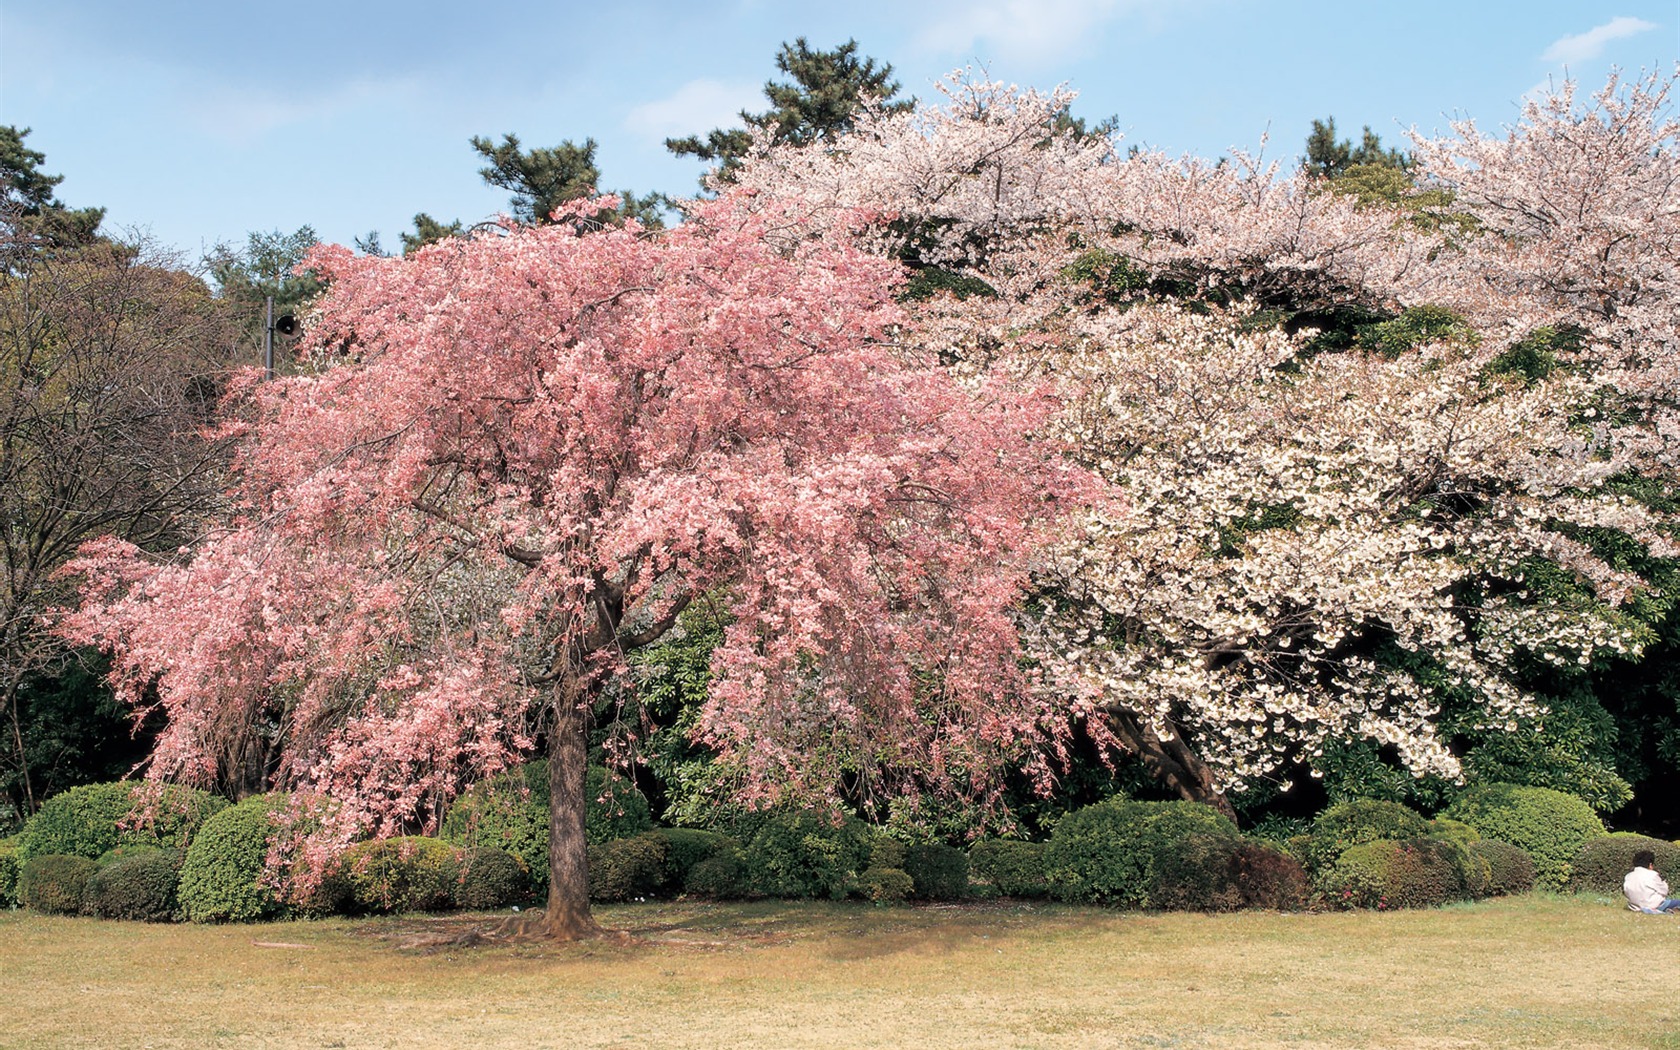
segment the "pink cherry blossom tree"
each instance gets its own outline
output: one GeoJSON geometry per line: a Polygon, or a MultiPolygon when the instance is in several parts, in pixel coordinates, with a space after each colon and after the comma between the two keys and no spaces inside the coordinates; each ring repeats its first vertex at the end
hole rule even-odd
{"type": "Polygon", "coordinates": [[[735,771],[747,801],[830,796],[844,769],[867,791],[990,789],[1006,759],[1056,727],[1055,711],[1021,685],[1011,609],[1060,509],[1079,489],[1078,472],[1027,436],[1044,422],[1048,404],[1018,386],[959,382],[895,344],[908,319],[894,301],[898,264],[854,247],[841,220],[820,236],[803,209],[733,196],[697,206],[680,228],[653,235],[636,227],[585,231],[584,211],[554,225],[437,244],[405,259],[364,258],[324,247],[309,262],[329,283],[308,329],[313,373],[270,383],[247,382],[237,421],[236,518],[173,558],[158,562],[115,540],[91,546],[76,564],[86,603],[64,623],[72,637],[108,648],[122,695],[168,714],[149,775],[212,784],[256,750],[271,754],[270,783],[329,800],[313,849],[326,852],[356,837],[431,828],[450,797],[546,741],[550,782],[550,896],[541,931],[557,938],[592,934],[584,840],[586,734],[599,719],[615,720],[620,745],[639,730],[616,706],[627,702],[626,653],[667,633],[691,602],[718,602],[731,616],[699,732],[735,771]]]}

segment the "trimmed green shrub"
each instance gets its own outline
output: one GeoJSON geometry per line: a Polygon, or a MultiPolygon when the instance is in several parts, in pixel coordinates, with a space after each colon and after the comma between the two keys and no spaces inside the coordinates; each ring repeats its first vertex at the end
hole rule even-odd
{"type": "Polygon", "coordinates": [[[20,843],[19,835],[0,839],[0,908],[15,907],[18,903],[18,881],[20,865],[18,850],[20,843]]]}
{"type": "Polygon", "coordinates": [[[686,828],[661,828],[653,829],[665,841],[665,879],[662,891],[672,893],[681,892],[686,885],[689,874],[695,866],[726,850],[739,849],[739,842],[730,836],[714,831],[686,828]]]}
{"type": "Polygon", "coordinates": [[[698,862],[688,871],[683,884],[684,894],[723,900],[744,898],[753,895],[743,848],[731,843],[712,856],[698,862]]]}
{"type": "Polygon", "coordinates": [[[1624,878],[1633,867],[1633,854],[1647,849],[1655,855],[1655,869],[1669,877],[1680,870],[1680,845],[1634,833],[1618,832],[1586,841],[1573,860],[1569,888],[1573,890],[1621,894],[1624,878]]]}
{"type": "Polygon", "coordinates": [[[1158,859],[1181,848],[1191,835],[1237,836],[1237,829],[1231,821],[1208,806],[1190,802],[1146,802],[1112,798],[1069,814],[1057,824],[1045,854],[1045,870],[1051,894],[1059,899],[1136,908],[1149,907],[1158,859]]]}
{"type": "Polygon", "coordinates": [[[273,917],[285,911],[272,889],[261,882],[265,873],[270,838],[275,826],[275,814],[287,805],[286,795],[276,793],[251,797],[212,816],[194,836],[181,869],[178,893],[180,906],[187,919],[196,922],[248,922],[273,917]]]}
{"type": "Polygon", "coordinates": [[[95,858],[120,845],[146,846],[183,852],[197,829],[209,818],[228,806],[227,801],[202,791],[177,785],[154,785],[127,781],[78,786],[48,798],[22,831],[21,859],[48,854],[63,854],[95,858]],[[119,828],[136,814],[136,807],[147,802],[152,791],[158,792],[155,803],[147,809],[151,819],[146,825],[132,828],[119,828]]]}
{"type": "Polygon", "coordinates": [[[1274,910],[1296,910],[1306,903],[1311,885],[1301,865],[1275,844],[1220,834],[1197,834],[1186,837],[1177,849],[1162,851],[1155,860],[1155,880],[1150,892],[1149,906],[1160,909],[1219,912],[1250,908],[1274,910]]]}
{"type": "Polygon", "coordinates": [[[1503,896],[1527,893],[1533,889],[1535,882],[1535,865],[1527,851],[1501,840],[1484,838],[1471,843],[1467,847],[1471,855],[1487,866],[1487,881],[1484,896],[1503,896]]]}
{"type": "Polygon", "coordinates": [[[458,907],[469,910],[486,910],[500,908],[527,899],[530,893],[530,877],[517,858],[504,851],[488,847],[461,849],[456,859],[457,876],[453,890],[453,901],[458,907]]]}
{"type": "Polygon", "coordinates": [[[870,866],[859,876],[863,894],[870,900],[877,903],[890,903],[903,901],[915,891],[915,884],[910,874],[900,868],[870,866]]]}
{"type": "Polygon", "coordinates": [[[1420,814],[1398,802],[1375,799],[1356,799],[1329,807],[1314,820],[1304,866],[1315,874],[1332,866],[1347,849],[1353,846],[1380,840],[1400,841],[1427,837],[1430,833],[1430,822],[1420,814]]]}
{"type": "Polygon", "coordinates": [[[1021,898],[1039,898],[1048,895],[1049,889],[1044,866],[1045,844],[1011,839],[981,839],[972,845],[969,852],[970,869],[974,876],[1002,895],[1021,898]]]}
{"type": "Polygon", "coordinates": [[[1296,910],[1305,906],[1310,896],[1310,880],[1302,864],[1287,851],[1271,843],[1249,839],[1238,842],[1231,861],[1233,874],[1245,908],[1284,911],[1296,910]]]}
{"type": "Polygon", "coordinates": [[[968,857],[963,851],[942,843],[911,844],[905,848],[902,868],[911,878],[914,886],[913,895],[918,899],[944,901],[959,900],[967,894],[969,867],[968,857]]]}
{"type": "Polygon", "coordinates": [[[1558,891],[1568,885],[1573,860],[1587,841],[1605,835],[1603,824],[1587,802],[1552,789],[1495,783],[1472,786],[1443,812],[1444,816],[1467,823],[1485,837],[1506,841],[1527,851],[1535,864],[1537,886],[1558,891]]]}
{"type": "Polygon", "coordinates": [[[847,817],[837,824],[814,812],[781,810],[764,814],[743,850],[749,884],[756,895],[786,898],[822,898],[841,899],[860,889],[858,875],[868,865],[873,837],[868,827],[854,817],[847,817]]]}
{"type": "Polygon", "coordinates": [[[357,843],[344,853],[339,869],[349,888],[351,906],[359,912],[392,913],[445,910],[453,904],[459,870],[456,848],[437,839],[423,836],[403,836],[357,843]]]}
{"type": "Polygon", "coordinates": [[[1242,894],[1234,876],[1234,859],[1239,840],[1231,835],[1192,834],[1184,839],[1176,849],[1163,851],[1155,860],[1153,884],[1149,889],[1144,906],[1167,910],[1220,912],[1239,910],[1243,905],[1242,894]]]}
{"type": "Polygon", "coordinates": [[[1455,841],[1467,846],[1484,838],[1481,834],[1469,825],[1457,820],[1441,817],[1429,821],[1427,837],[1455,841]]]}
{"type": "Polygon", "coordinates": [[[632,837],[589,844],[588,851],[590,895],[593,900],[609,902],[643,899],[658,895],[667,882],[667,847],[665,838],[653,831],[632,837]]]}
{"type": "Polygon", "coordinates": [[[99,864],[86,885],[83,911],[103,918],[150,922],[171,922],[178,912],[177,899],[178,873],[174,851],[135,848],[122,853],[112,852],[108,863],[99,864]]]}
{"type": "Polygon", "coordinates": [[[47,914],[71,915],[78,914],[86,897],[87,884],[97,869],[94,861],[85,857],[57,854],[45,854],[32,857],[22,864],[19,879],[19,896],[25,906],[47,914]]]}
{"type": "Polygon", "coordinates": [[[1317,882],[1321,898],[1331,907],[1391,909],[1431,907],[1470,897],[1466,879],[1466,849],[1448,840],[1420,838],[1405,841],[1377,840],[1350,846],[1331,867],[1322,872],[1317,882]]]}
{"type": "MultiPolygon", "coordinates": [[[[536,889],[546,890],[548,879],[549,790],[546,760],[535,760],[509,770],[470,789],[454,802],[440,827],[439,838],[462,845],[498,848],[514,855],[524,864],[536,889]]],[[[598,766],[590,766],[586,778],[586,837],[591,844],[636,835],[654,827],[646,799],[629,781],[598,766]],[[610,785],[614,795],[609,801],[600,800],[610,785]]]]}

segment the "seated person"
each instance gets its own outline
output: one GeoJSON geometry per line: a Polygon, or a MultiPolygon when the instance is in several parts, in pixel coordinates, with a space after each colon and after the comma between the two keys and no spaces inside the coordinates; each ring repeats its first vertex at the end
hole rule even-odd
{"type": "Polygon", "coordinates": [[[1669,886],[1654,868],[1655,856],[1651,850],[1639,850],[1633,857],[1634,868],[1624,877],[1624,893],[1630,907],[1645,913],[1680,913],[1680,898],[1668,898],[1669,886]]]}

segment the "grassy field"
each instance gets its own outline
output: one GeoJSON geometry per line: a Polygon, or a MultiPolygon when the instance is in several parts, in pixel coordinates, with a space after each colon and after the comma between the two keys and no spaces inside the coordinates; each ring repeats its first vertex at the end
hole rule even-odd
{"type": "Polygon", "coordinates": [[[634,935],[619,941],[563,946],[424,947],[416,943],[460,920],[418,918],[227,927],[159,926],[0,913],[0,1047],[516,1047],[520,1048],[947,1047],[1623,1047],[1680,1049],[1680,918],[1635,915],[1598,900],[1535,896],[1422,912],[1335,914],[1141,915],[1049,906],[877,907],[858,904],[653,904],[601,909],[605,923],[634,935]]]}

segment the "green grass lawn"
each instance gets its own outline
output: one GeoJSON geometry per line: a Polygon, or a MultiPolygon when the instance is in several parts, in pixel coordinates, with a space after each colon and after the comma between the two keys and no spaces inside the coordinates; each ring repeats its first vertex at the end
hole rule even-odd
{"type": "Polygon", "coordinates": [[[242,926],[159,926],[0,913],[0,1047],[639,1047],[824,1047],[1618,1047],[1680,1049],[1680,918],[1634,915],[1604,900],[1536,896],[1428,911],[1338,914],[1143,915],[1054,906],[875,907],[862,904],[652,904],[600,909],[606,924],[634,935],[621,941],[555,946],[425,947],[428,935],[459,927],[460,919],[343,920],[242,926]]]}

